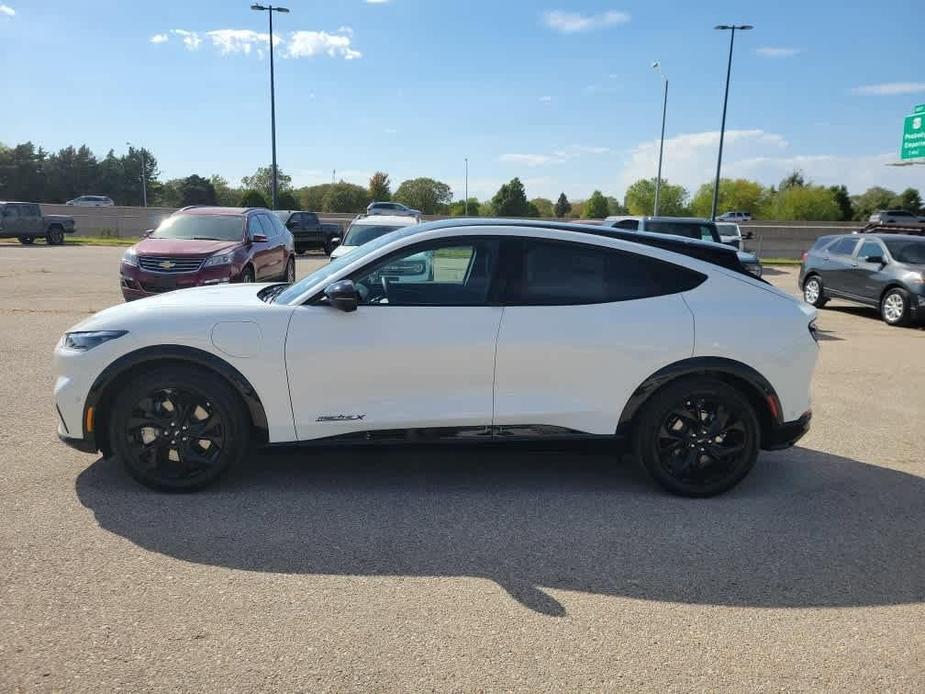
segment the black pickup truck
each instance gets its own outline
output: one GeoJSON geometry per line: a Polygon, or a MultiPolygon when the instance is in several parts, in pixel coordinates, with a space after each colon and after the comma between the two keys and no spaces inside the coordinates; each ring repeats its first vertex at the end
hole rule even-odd
{"type": "Polygon", "coordinates": [[[49,245],[62,245],[64,241],[64,234],[75,232],[75,222],[73,218],[65,215],[42,215],[39,204],[24,202],[6,202],[0,201],[0,238],[16,238],[24,245],[30,245],[38,238],[44,238],[49,245]]]}
{"type": "Polygon", "coordinates": [[[296,252],[302,255],[306,250],[321,249],[329,256],[333,249],[332,238],[342,236],[342,226],[337,224],[322,223],[316,212],[304,211],[281,210],[274,212],[292,234],[296,252]]]}

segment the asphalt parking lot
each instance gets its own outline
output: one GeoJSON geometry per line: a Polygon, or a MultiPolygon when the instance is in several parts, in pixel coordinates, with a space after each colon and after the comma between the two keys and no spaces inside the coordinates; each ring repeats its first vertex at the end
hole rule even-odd
{"type": "MultiPolygon", "coordinates": [[[[162,496],[132,483],[114,463],[70,450],[56,441],[50,353],[62,332],[88,314],[122,300],[116,277],[121,248],[0,244],[0,394],[5,412],[0,424],[0,689],[6,690],[570,690],[609,689],[767,691],[787,690],[922,691],[925,673],[925,329],[887,328],[874,311],[833,302],[820,312],[821,358],[814,383],[814,429],[794,450],[763,454],[749,479],[725,496],[709,500],[678,499],[663,494],[634,467],[599,449],[371,449],[296,455],[256,455],[216,488],[194,495],[162,496]]],[[[767,279],[795,293],[795,269],[769,269],[767,279]]],[[[297,262],[300,277],[324,260],[306,255],[297,262]]]]}

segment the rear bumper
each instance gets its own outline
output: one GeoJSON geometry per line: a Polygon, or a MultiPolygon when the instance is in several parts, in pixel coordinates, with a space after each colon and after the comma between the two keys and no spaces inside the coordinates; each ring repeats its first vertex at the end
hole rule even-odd
{"type": "Polygon", "coordinates": [[[791,447],[796,443],[809,431],[812,415],[812,411],[806,411],[799,419],[788,422],[778,423],[774,425],[762,443],[762,449],[767,450],[779,450],[791,447]]]}

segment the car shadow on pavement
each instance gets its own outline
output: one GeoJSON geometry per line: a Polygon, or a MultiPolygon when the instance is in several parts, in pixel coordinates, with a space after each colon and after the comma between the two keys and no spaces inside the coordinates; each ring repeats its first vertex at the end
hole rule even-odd
{"type": "Polygon", "coordinates": [[[542,589],[547,588],[680,603],[762,607],[837,607],[925,602],[925,478],[803,448],[763,454],[751,475],[731,493],[707,500],[680,499],[659,491],[629,459],[615,464],[613,454],[592,449],[445,448],[321,450],[303,454],[257,454],[215,488],[193,495],[159,495],[132,482],[115,461],[100,459],[79,475],[75,491],[103,528],[146,549],[186,561],[249,571],[368,576],[473,576],[494,580],[525,606],[551,616],[564,616],[566,608],[542,589]]]}
{"type": "MultiPolygon", "coordinates": [[[[856,316],[870,319],[878,322],[882,322],[882,318],[878,309],[873,307],[846,305],[830,305],[825,307],[822,311],[831,311],[843,314],[856,316]]],[[[908,325],[898,329],[925,330],[925,324],[920,323],[917,325],[908,325]]]]}

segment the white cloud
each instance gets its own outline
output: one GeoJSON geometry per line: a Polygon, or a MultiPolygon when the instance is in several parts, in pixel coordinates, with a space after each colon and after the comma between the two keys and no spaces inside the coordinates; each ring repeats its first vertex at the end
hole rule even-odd
{"type": "MultiPolygon", "coordinates": [[[[325,55],[351,60],[361,58],[363,54],[352,47],[353,30],[349,27],[340,27],[336,32],[330,33],[322,31],[295,31],[282,38],[279,34],[273,36],[273,45],[282,47],[284,57],[291,58],[311,57],[325,55]]],[[[270,34],[246,29],[218,29],[205,32],[204,36],[208,38],[212,46],[221,55],[231,55],[235,54],[264,56],[264,49],[269,48],[270,34]]],[[[167,34],[157,34],[149,40],[153,43],[158,44],[167,42],[170,34],[180,37],[187,50],[197,50],[203,42],[203,35],[197,32],[181,29],[173,29],[167,34]]]]}
{"type": "Polygon", "coordinates": [[[388,0],[366,0],[364,1],[368,4],[386,4],[390,1],[388,0]]]}
{"type": "Polygon", "coordinates": [[[342,27],[339,33],[329,33],[322,31],[298,31],[292,33],[286,47],[285,55],[293,58],[306,57],[312,57],[323,54],[333,57],[343,57],[346,61],[361,58],[362,53],[352,48],[352,31],[346,33],[342,27]]]}
{"type": "Polygon", "coordinates": [[[579,13],[556,10],[551,10],[543,13],[543,23],[549,28],[558,32],[567,34],[583,32],[626,23],[630,21],[631,17],[627,12],[609,11],[592,15],[584,15],[579,13]]]}
{"type": "Polygon", "coordinates": [[[0,4],[0,14],[8,17],[12,17],[16,15],[16,11],[11,7],[5,4],[0,4]]]}
{"type": "Polygon", "coordinates": [[[607,147],[574,145],[567,148],[554,151],[548,154],[540,153],[511,153],[503,154],[497,159],[502,162],[532,168],[551,164],[560,164],[580,156],[588,154],[599,155],[612,151],[607,147]]]}
{"type": "MultiPolygon", "coordinates": [[[[765,185],[776,184],[793,170],[799,169],[814,183],[822,185],[845,184],[852,193],[859,193],[874,185],[881,185],[895,189],[916,186],[916,177],[921,176],[913,167],[899,168],[886,166],[898,158],[895,154],[881,154],[854,156],[794,154],[788,151],[790,146],[783,136],[758,129],[726,131],[722,175],[726,177],[742,177],[756,180],[765,185]]],[[[663,176],[673,183],[681,184],[693,194],[701,184],[712,180],[715,172],[719,134],[717,130],[679,135],[665,140],[663,176]]],[[[659,140],[652,140],[633,147],[618,179],[623,189],[636,180],[656,176],[659,140]]]]}
{"type": "Polygon", "coordinates": [[[539,97],[539,101],[543,103],[549,103],[553,100],[552,96],[546,95],[539,97]]]}
{"type": "Polygon", "coordinates": [[[172,29],[171,33],[182,38],[183,43],[187,49],[192,51],[198,49],[202,42],[202,39],[197,32],[194,32],[181,29],[172,29]]]}
{"type": "Polygon", "coordinates": [[[851,93],[858,95],[871,95],[886,96],[925,93],[925,82],[894,82],[890,83],[885,83],[855,87],[851,89],[851,93]]]}
{"type": "Polygon", "coordinates": [[[760,47],[755,50],[756,54],[763,57],[770,58],[783,58],[792,57],[800,53],[802,51],[796,48],[774,47],[760,47]]]}

